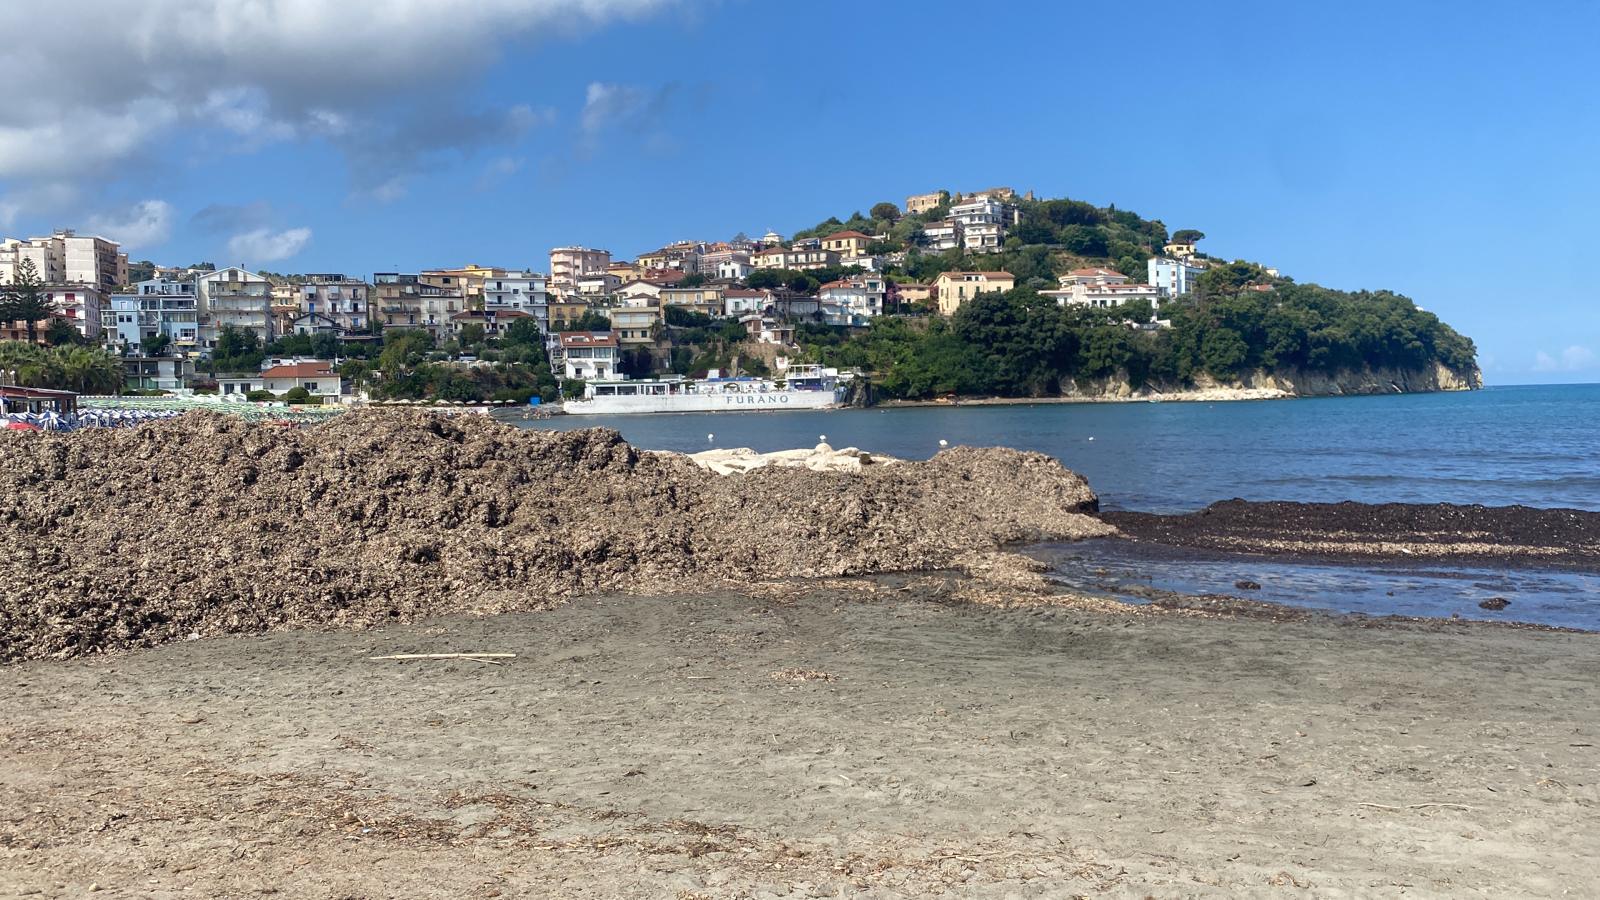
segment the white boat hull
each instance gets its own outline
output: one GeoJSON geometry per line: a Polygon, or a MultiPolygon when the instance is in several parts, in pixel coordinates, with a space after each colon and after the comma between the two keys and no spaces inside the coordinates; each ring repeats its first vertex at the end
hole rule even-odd
{"type": "Polygon", "coordinates": [[[563,408],[566,413],[577,415],[594,415],[660,413],[828,409],[839,406],[840,394],[834,390],[814,391],[716,392],[629,396],[601,396],[564,402],[563,408]]]}

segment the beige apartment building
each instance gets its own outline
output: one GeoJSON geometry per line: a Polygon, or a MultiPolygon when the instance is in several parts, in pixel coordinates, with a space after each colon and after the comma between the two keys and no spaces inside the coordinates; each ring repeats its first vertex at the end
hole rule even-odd
{"type": "Polygon", "coordinates": [[[110,296],[128,282],[128,260],[116,242],[63,229],[48,237],[0,240],[0,283],[12,283],[24,259],[31,261],[48,300],[87,338],[99,338],[104,313],[111,308],[110,296]]]}
{"type": "Polygon", "coordinates": [[[453,287],[427,283],[418,274],[398,273],[375,273],[369,310],[384,330],[407,329],[426,329],[437,338],[447,333],[450,327],[450,317],[466,309],[463,294],[453,287]]]}
{"type": "Polygon", "coordinates": [[[550,272],[549,289],[564,296],[574,291],[578,276],[606,272],[611,263],[611,251],[577,246],[555,248],[550,251],[550,272]]]}
{"type": "Polygon", "coordinates": [[[724,289],[718,286],[701,286],[699,287],[663,287],[659,293],[659,298],[663,306],[677,306],[711,316],[722,316],[724,312],[724,289]]]}

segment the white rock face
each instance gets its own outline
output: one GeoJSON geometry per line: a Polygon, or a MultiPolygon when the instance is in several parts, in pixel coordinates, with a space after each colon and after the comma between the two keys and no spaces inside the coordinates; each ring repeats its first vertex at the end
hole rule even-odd
{"type": "Polygon", "coordinates": [[[819,443],[815,448],[786,450],[762,454],[749,448],[715,449],[686,455],[689,459],[702,467],[724,475],[741,473],[770,466],[809,469],[815,471],[858,471],[864,466],[890,465],[901,461],[896,458],[872,454],[852,447],[836,450],[825,443],[819,443]]]}

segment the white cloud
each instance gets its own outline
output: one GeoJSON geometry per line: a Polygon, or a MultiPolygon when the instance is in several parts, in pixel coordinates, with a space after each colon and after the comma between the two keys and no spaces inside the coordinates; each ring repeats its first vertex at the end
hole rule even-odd
{"type": "Polygon", "coordinates": [[[147,200],[126,209],[109,214],[99,214],[90,217],[87,222],[87,232],[120,242],[125,249],[156,246],[165,242],[170,235],[174,208],[164,200],[147,200]]]}
{"type": "MultiPolygon", "coordinates": [[[[62,54],[59,42],[16,40],[0,43],[0,69],[6,73],[8,102],[0,106],[0,177],[16,192],[19,180],[72,179],[85,183],[114,178],[176,133],[191,141],[196,129],[210,128],[264,142],[318,136],[341,140],[383,131],[402,111],[421,122],[437,112],[459,109],[470,77],[493,64],[505,46],[538,38],[571,35],[621,19],[634,19],[690,0],[371,0],[341,3],[309,0],[76,0],[51,6],[50,32],[72,36],[72,53],[62,54]]],[[[514,107],[506,116],[516,134],[517,119],[533,116],[527,107],[514,107]]],[[[481,136],[456,132],[457,145],[481,146],[481,136]]],[[[419,162],[404,146],[391,169],[419,162]]],[[[373,155],[372,146],[351,148],[353,172],[361,173],[356,154],[373,155]]],[[[377,185],[397,174],[388,170],[371,179],[377,185]]]]}
{"type": "Polygon", "coordinates": [[[616,122],[638,115],[647,103],[649,96],[646,91],[635,86],[598,82],[592,82],[587,86],[585,102],[581,118],[581,127],[586,134],[594,134],[616,122]]]}
{"type": "Polygon", "coordinates": [[[302,227],[275,232],[268,228],[260,228],[232,236],[227,245],[231,261],[252,264],[259,264],[281,260],[297,255],[307,246],[312,236],[311,229],[302,227]]]}
{"type": "Polygon", "coordinates": [[[1535,357],[1534,370],[1541,372],[1569,372],[1585,370],[1595,367],[1600,358],[1590,348],[1578,345],[1572,345],[1560,352],[1559,357],[1539,350],[1535,357]]]}

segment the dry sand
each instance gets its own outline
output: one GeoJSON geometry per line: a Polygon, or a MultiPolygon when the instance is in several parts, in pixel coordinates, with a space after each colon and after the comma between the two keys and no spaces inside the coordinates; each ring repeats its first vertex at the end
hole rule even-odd
{"type": "Polygon", "coordinates": [[[244,898],[535,897],[1589,897],[1600,856],[1600,650],[1591,636],[1448,625],[1372,628],[1324,618],[1287,623],[1092,612],[1057,605],[1005,610],[940,601],[935,578],[905,590],[897,583],[795,584],[773,593],[582,599],[547,612],[429,622],[364,632],[307,630],[196,641],[118,657],[14,666],[0,740],[0,895],[244,898]],[[468,661],[376,662],[381,653],[493,650],[518,654],[501,665],[468,661]]]}

